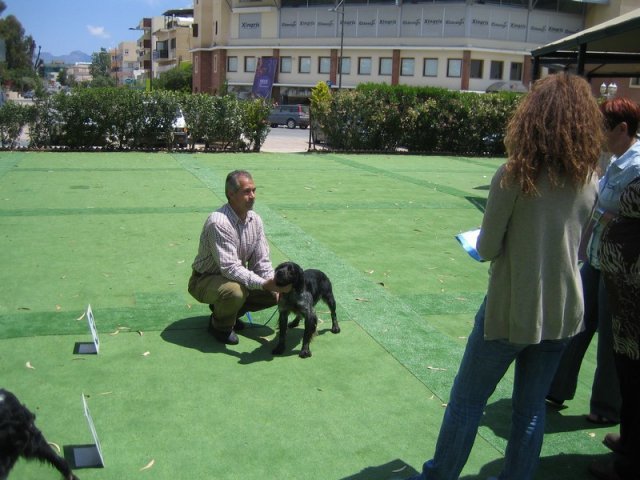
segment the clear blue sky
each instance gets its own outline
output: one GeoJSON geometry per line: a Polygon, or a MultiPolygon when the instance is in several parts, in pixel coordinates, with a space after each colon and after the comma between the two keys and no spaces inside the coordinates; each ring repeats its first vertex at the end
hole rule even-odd
{"type": "Polygon", "coordinates": [[[116,46],[123,41],[139,39],[141,32],[129,30],[129,27],[137,27],[143,17],[159,16],[168,9],[193,8],[193,0],[4,0],[7,6],[2,17],[12,14],[17,17],[24,29],[26,35],[31,35],[44,52],[48,52],[54,55],[64,55],[76,50],[89,54],[99,51],[101,47],[108,49],[116,46]]]}

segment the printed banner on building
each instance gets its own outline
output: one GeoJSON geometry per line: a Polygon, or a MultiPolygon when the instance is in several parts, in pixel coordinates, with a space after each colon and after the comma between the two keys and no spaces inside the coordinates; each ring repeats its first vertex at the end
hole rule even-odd
{"type": "Polygon", "coordinates": [[[271,97],[271,94],[277,66],[277,58],[273,57],[260,57],[258,61],[256,68],[252,90],[252,94],[256,97],[261,97],[267,99],[271,97]]]}

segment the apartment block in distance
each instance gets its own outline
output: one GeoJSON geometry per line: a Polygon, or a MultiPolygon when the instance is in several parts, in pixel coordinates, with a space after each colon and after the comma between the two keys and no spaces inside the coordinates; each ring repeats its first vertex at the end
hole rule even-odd
{"type": "Polygon", "coordinates": [[[135,73],[138,67],[138,63],[136,45],[136,41],[127,41],[118,43],[118,46],[110,51],[111,59],[111,75],[116,81],[117,86],[127,85],[135,83],[135,73]]]}
{"type": "Polygon", "coordinates": [[[138,68],[136,71],[137,81],[146,83],[146,88],[152,89],[153,78],[157,77],[157,73],[158,67],[157,62],[157,55],[154,51],[156,47],[156,39],[154,32],[158,31],[164,23],[164,17],[157,16],[155,17],[146,17],[140,20],[139,24],[135,27],[131,27],[130,30],[136,30],[141,32],[141,34],[136,42],[136,51],[138,68]]]}
{"type": "Polygon", "coordinates": [[[279,63],[272,98],[283,103],[301,102],[308,98],[311,88],[321,80],[335,88],[352,88],[363,82],[436,86],[456,90],[482,91],[502,85],[508,89],[527,89],[532,78],[530,50],[584,29],[587,11],[600,6],[569,0],[343,0],[194,0],[194,17],[192,45],[194,75],[193,92],[219,93],[225,84],[228,90],[244,97],[250,93],[258,57],[278,57],[279,63]]]}
{"type": "Polygon", "coordinates": [[[193,23],[193,9],[176,9],[163,12],[163,21],[158,28],[153,33],[155,40],[155,46],[154,57],[156,68],[154,69],[156,76],[163,72],[170,70],[185,62],[191,63],[192,59],[191,51],[192,36],[191,27],[193,23]]]}

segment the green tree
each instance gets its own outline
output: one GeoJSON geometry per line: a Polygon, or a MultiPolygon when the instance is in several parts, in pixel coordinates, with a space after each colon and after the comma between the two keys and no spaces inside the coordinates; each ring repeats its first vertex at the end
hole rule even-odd
{"type": "Polygon", "coordinates": [[[106,87],[115,86],[115,80],[110,76],[111,62],[110,56],[107,50],[102,47],[99,52],[94,52],[92,55],[92,60],[90,68],[90,72],[92,76],[92,80],[90,86],[95,87],[106,87]]]}
{"type": "MultiPolygon", "coordinates": [[[[6,64],[8,69],[33,69],[32,61],[35,48],[35,42],[31,36],[25,36],[25,32],[21,24],[15,16],[9,14],[8,18],[0,19],[0,38],[5,39],[6,57],[6,64]]],[[[3,4],[0,4],[0,13],[2,10],[3,4]]]]}
{"type": "Polygon", "coordinates": [[[154,88],[159,89],[177,91],[186,93],[190,93],[192,90],[192,63],[185,62],[174,68],[165,72],[162,72],[157,79],[154,79],[154,88]]]}
{"type": "Polygon", "coordinates": [[[249,143],[248,147],[255,152],[259,152],[262,145],[270,130],[268,119],[270,111],[270,102],[262,98],[246,100],[241,103],[243,118],[243,134],[249,143]]]}
{"type": "Polygon", "coordinates": [[[65,68],[60,71],[58,75],[58,81],[62,86],[66,86],[71,87],[75,86],[77,83],[75,80],[74,75],[69,73],[68,69],[65,68]]]}
{"type": "Polygon", "coordinates": [[[326,135],[324,131],[325,127],[330,121],[332,94],[326,82],[320,81],[312,88],[310,100],[310,123],[312,135],[315,142],[322,142],[326,141],[326,135]]]}
{"type": "MultiPolygon", "coordinates": [[[[23,91],[32,88],[37,82],[37,76],[32,63],[35,46],[35,42],[31,36],[25,36],[25,32],[19,20],[14,15],[9,15],[8,17],[0,19],[0,37],[5,43],[6,57],[4,62],[0,63],[0,77],[3,82],[7,82],[15,85],[17,89],[23,91]]],[[[0,1],[0,15],[6,9],[6,5],[4,1],[0,1]]]]}

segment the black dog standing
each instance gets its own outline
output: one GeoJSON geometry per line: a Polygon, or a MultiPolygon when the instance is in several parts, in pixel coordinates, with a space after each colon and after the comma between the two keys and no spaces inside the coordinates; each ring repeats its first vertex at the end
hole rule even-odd
{"type": "Polygon", "coordinates": [[[272,354],[283,354],[285,347],[287,328],[294,328],[299,325],[301,317],[305,319],[302,349],[298,355],[302,358],[311,357],[311,352],[309,346],[317,327],[317,317],[314,306],[321,298],[330,309],[332,321],[332,333],[336,334],[340,332],[336,314],[336,303],[333,295],[331,281],[322,271],[313,269],[303,270],[298,264],[291,262],[284,262],[276,267],[274,277],[276,285],[281,286],[292,285],[292,290],[288,293],[281,293],[278,301],[279,317],[279,336],[277,344],[272,354]],[[295,319],[287,325],[288,318],[290,311],[296,315],[295,319]]]}
{"type": "Polygon", "coordinates": [[[56,454],[35,424],[35,415],[24,406],[20,402],[15,395],[8,391],[0,388],[0,480],[7,480],[9,473],[20,456],[26,459],[36,459],[43,462],[47,462],[53,466],[63,475],[66,480],[78,480],[71,470],[66,460],[56,454]]]}

